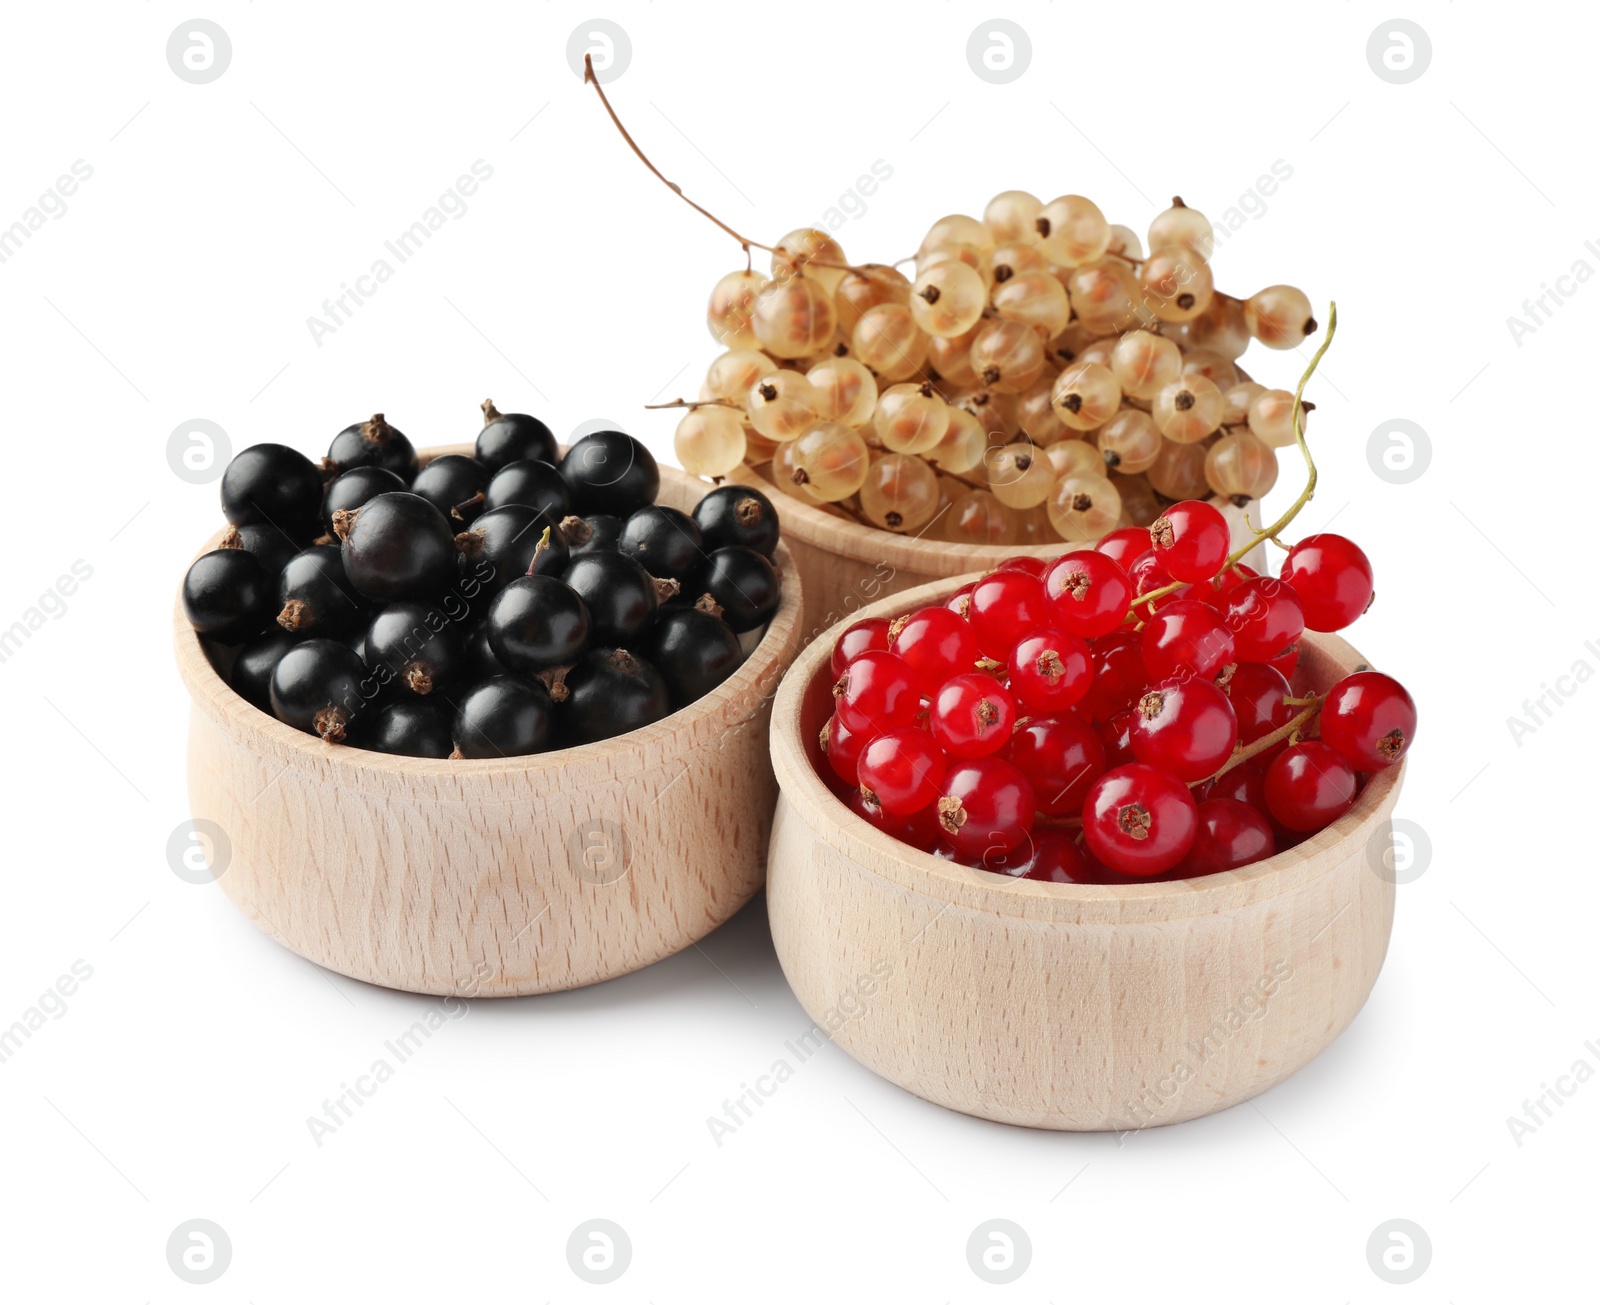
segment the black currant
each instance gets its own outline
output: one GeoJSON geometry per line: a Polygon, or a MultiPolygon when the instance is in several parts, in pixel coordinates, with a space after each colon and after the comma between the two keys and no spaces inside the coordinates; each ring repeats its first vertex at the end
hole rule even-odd
{"type": "Polygon", "coordinates": [[[182,604],[186,616],[198,633],[225,644],[236,644],[259,633],[270,621],[273,589],[271,580],[258,557],[244,550],[223,548],[202,555],[188,569],[182,587],[182,604]]]}
{"type": "Polygon", "coordinates": [[[743,633],[765,624],[777,610],[781,596],[779,575],[771,563],[760,554],[746,547],[734,546],[721,548],[711,552],[683,590],[684,597],[703,609],[711,605],[721,609],[720,614],[735,633],[743,633]]]}
{"type": "Polygon", "coordinates": [[[617,551],[624,523],[622,518],[601,514],[586,517],[567,516],[560,523],[560,532],[569,549],[570,556],[574,558],[595,553],[617,551]]]}
{"type": "Polygon", "coordinates": [[[551,577],[534,575],[515,578],[494,598],[487,617],[488,642],[497,659],[511,670],[530,674],[572,665],[583,652],[590,636],[591,620],[585,601],[562,581],[551,577]]]}
{"type": "Polygon", "coordinates": [[[385,603],[407,598],[432,598],[445,589],[458,573],[458,555],[453,534],[442,514],[428,501],[409,493],[387,493],[372,500],[356,512],[353,523],[340,519],[347,529],[343,536],[343,552],[346,571],[358,591],[369,599],[385,603]]]}
{"type": "Polygon", "coordinates": [[[628,643],[644,629],[655,615],[659,599],[654,579],[636,562],[618,553],[594,553],[574,558],[567,569],[563,580],[582,600],[590,614],[592,640],[598,645],[620,645],[628,643]]]}
{"type": "Polygon", "coordinates": [[[325,463],[325,469],[337,475],[356,467],[376,466],[391,470],[409,484],[418,471],[418,458],[411,441],[401,432],[386,422],[380,412],[367,421],[349,426],[333,438],[325,463]]]}
{"type": "Polygon", "coordinates": [[[701,531],[693,519],[678,510],[654,503],[639,509],[626,519],[618,541],[618,551],[638,562],[653,576],[684,580],[697,566],[703,557],[701,531]]]}
{"type": "Polygon", "coordinates": [[[509,675],[493,678],[476,685],[461,698],[452,726],[455,754],[465,759],[506,757],[541,752],[549,744],[553,711],[550,696],[542,685],[509,675]]]}
{"type": "Polygon", "coordinates": [[[362,744],[371,750],[396,755],[441,759],[449,757],[453,747],[451,716],[430,700],[411,698],[393,703],[379,711],[372,722],[362,731],[362,744]]]}
{"type": "Polygon", "coordinates": [[[558,443],[546,424],[535,417],[519,413],[501,414],[490,400],[485,400],[482,406],[485,424],[477,437],[475,452],[477,460],[493,472],[515,461],[529,460],[555,464],[559,455],[558,443]]]}
{"type": "Polygon", "coordinates": [[[586,435],[573,444],[560,464],[561,473],[570,488],[573,511],[585,515],[600,513],[625,518],[641,507],[654,502],[659,491],[660,477],[655,458],[641,442],[622,432],[607,430],[586,435]]]}
{"type": "Polygon", "coordinates": [[[509,669],[499,661],[488,641],[487,621],[483,620],[472,627],[465,640],[465,664],[462,678],[465,682],[473,683],[510,673],[509,669]]]}
{"type": "Polygon", "coordinates": [[[691,607],[664,611],[641,645],[641,652],[659,671],[667,686],[673,707],[677,709],[696,701],[718,686],[740,666],[744,657],[738,638],[722,619],[691,607]]]}
{"type": "Polygon", "coordinates": [[[230,685],[240,696],[264,712],[271,713],[270,692],[271,677],[279,659],[299,642],[294,636],[279,628],[271,628],[243,645],[235,659],[230,678],[230,685]]]}
{"type": "Polygon", "coordinates": [[[531,507],[513,505],[486,512],[466,531],[458,535],[456,541],[466,562],[466,573],[478,581],[490,597],[513,579],[529,573],[559,575],[567,566],[568,550],[559,533],[549,527],[547,520],[531,507]]]}
{"type": "Polygon", "coordinates": [[[332,743],[344,743],[367,703],[364,691],[371,692],[361,658],[345,644],[330,639],[316,638],[299,643],[282,655],[274,669],[270,683],[270,701],[273,712],[281,721],[332,743]]]}
{"type": "Polygon", "coordinates": [[[341,548],[319,544],[306,549],[292,557],[278,578],[276,622],[282,629],[297,636],[340,638],[360,627],[367,617],[361,598],[347,574],[341,548]]]}
{"type": "Polygon", "coordinates": [[[373,618],[366,635],[363,660],[382,682],[395,684],[403,692],[425,696],[440,686],[460,681],[465,675],[467,658],[458,630],[448,616],[437,606],[419,601],[403,601],[387,606],[373,618]]]}
{"type": "Polygon", "coordinates": [[[750,548],[770,559],[774,556],[780,533],[779,517],[773,503],[760,491],[740,485],[724,485],[712,490],[703,497],[694,509],[693,516],[703,535],[703,546],[708,553],[724,547],[739,546],[750,548]]]}
{"type": "Polygon", "coordinates": [[[492,510],[511,505],[527,506],[542,514],[548,524],[554,524],[567,514],[569,506],[569,491],[560,471],[552,464],[526,460],[511,463],[494,473],[485,492],[485,510],[492,510]]]}
{"type": "Polygon", "coordinates": [[[566,679],[567,696],[557,709],[564,744],[576,746],[618,736],[660,720],[672,710],[667,687],[660,673],[648,661],[623,649],[589,651],[566,679]]]}
{"type": "Polygon", "coordinates": [[[485,492],[489,479],[489,471],[475,459],[464,455],[448,454],[433,459],[419,470],[410,491],[426,499],[445,516],[452,529],[458,531],[467,527],[485,510],[485,492]]]}
{"type": "Polygon", "coordinates": [[[241,526],[230,526],[218,547],[225,549],[241,549],[256,556],[274,583],[288,561],[311,542],[304,531],[294,537],[275,526],[265,523],[248,523],[241,526]]]}
{"type": "Polygon", "coordinates": [[[275,525],[290,534],[299,535],[316,524],[322,503],[322,479],[315,464],[295,450],[279,444],[258,444],[245,449],[231,460],[221,479],[221,503],[226,519],[236,525],[260,523],[275,525]]]}
{"type": "Polygon", "coordinates": [[[324,494],[321,519],[324,531],[332,535],[334,513],[340,511],[353,512],[380,494],[405,491],[408,485],[395,472],[379,466],[363,466],[347,471],[330,481],[324,494]]]}

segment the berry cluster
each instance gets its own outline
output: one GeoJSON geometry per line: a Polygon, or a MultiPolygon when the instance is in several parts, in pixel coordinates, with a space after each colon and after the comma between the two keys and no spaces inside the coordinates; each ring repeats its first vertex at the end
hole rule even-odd
{"type": "Polygon", "coordinates": [[[239,695],[280,720],[332,742],[408,756],[474,758],[520,755],[591,742],[642,727],[701,697],[731,675],[780,603],[777,512],[762,493],[729,485],[710,492],[689,515],[655,503],[660,479],[654,458],[640,442],[617,430],[585,435],[563,457],[548,426],[530,415],[500,413],[488,402],[472,456],[445,454],[420,465],[413,443],[380,415],[339,432],[320,466],[283,444],[252,445],[230,461],[221,481],[222,507],[230,526],[221,547],[195,560],[181,587],[184,612],[239,695]]]}
{"type": "Polygon", "coordinates": [[[1362,669],[1321,694],[1297,697],[1291,689],[1302,632],[1342,630],[1363,613],[1373,597],[1372,567],[1358,546],[1340,535],[1314,534],[1290,548],[1278,578],[1259,574],[1230,554],[1227,521],[1207,502],[1185,500],[1170,507],[1147,528],[1121,528],[1097,545],[1050,561],[1020,556],[956,592],[946,603],[890,620],[866,619],[849,626],[832,650],[835,710],[821,734],[822,769],[857,813],[908,844],[979,869],[1055,882],[1112,883],[1157,877],[1184,878],[1231,869],[1271,856],[1334,821],[1354,804],[1363,776],[1398,762],[1415,736],[1416,712],[1407,690],[1387,675],[1362,669]]]}

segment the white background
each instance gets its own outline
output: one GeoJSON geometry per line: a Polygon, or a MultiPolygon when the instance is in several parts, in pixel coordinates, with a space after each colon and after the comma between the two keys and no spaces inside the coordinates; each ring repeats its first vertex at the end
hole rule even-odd
{"type": "MultiPolygon", "coordinates": [[[[1593,742],[1600,688],[1584,684],[1519,747],[1506,720],[1580,658],[1600,668],[1594,591],[1593,284],[1518,345],[1506,320],[1600,239],[1588,60],[1598,22],[1576,7],[1415,4],[1433,61],[1410,85],[1385,83],[1365,55],[1388,6],[963,4],[610,4],[633,49],[612,96],[663,170],[732,223],[765,242],[817,217],[880,158],[894,174],[839,236],[851,257],[889,261],[912,252],[930,220],[1011,187],[1086,194],[1139,232],[1175,192],[1216,219],[1281,158],[1294,174],[1216,255],[1217,283],[1236,294],[1286,280],[1341,306],[1342,331],[1311,393],[1323,479],[1304,531],[1335,521],[1373,556],[1379,599],[1353,639],[1416,692],[1423,718],[1400,811],[1431,836],[1430,867],[1401,891],[1391,956],[1365,1011],[1321,1060],[1256,1101],[1204,1120],[1125,1139],[1026,1132],[957,1116],[902,1093],[829,1046],[719,1148],[705,1123],[808,1025],[776,967],[761,899],[699,949],[588,992],[471,1006],[319,1149],[304,1123],[428,1003],[325,973],[258,935],[218,891],[174,877],[164,847],[185,817],[185,701],[167,642],[171,597],[187,558],[218,521],[215,485],[185,484],[167,466],[168,435],[191,417],[219,422],[234,447],[276,439],[318,456],[335,430],[380,409],[421,445],[472,438],[482,397],[544,415],[558,432],[610,415],[669,456],[673,417],[641,406],[693,390],[714,349],[701,324],[705,294],[739,250],[642,171],[566,64],[568,34],[596,12],[564,4],[420,6],[215,2],[200,11],[232,37],[232,64],[208,86],[180,81],[164,56],[169,34],[195,10],[156,3],[7,6],[0,49],[0,228],[18,219],[80,158],[94,174],[0,271],[0,399],[7,473],[0,627],[18,619],[78,559],[94,573],[0,670],[8,763],[0,1027],[81,959],[94,975],[1,1069],[0,1294],[18,1301],[989,1299],[1491,1301],[1591,1294],[1600,1082],[1589,1082],[1519,1147],[1505,1121],[1600,1041],[1594,970],[1593,742]],[[320,347],[306,321],[480,158],[494,170],[469,207],[320,347]],[[1000,12],[1031,34],[1032,65],[1010,85],[980,81],[964,56],[973,27],[1000,12]],[[613,1286],[580,1283],[565,1260],[568,1233],[593,1216],[627,1229],[633,1262],[613,1286]],[[165,1260],[168,1234],[194,1216],[227,1230],[233,1262],[213,1286],[180,1283],[165,1260]],[[968,1233],[993,1217],[1027,1230],[1033,1262],[1013,1286],[987,1286],[967,1266],[968,1233]],[[1384,1284],[1367,1265],[1368,1234],[1394,1217],[1427,1230],[1432,1265],[1409,1287],[1384,1284]],[[1368,437],[1393,417],[1420,423],[1434,454],[1421,479],[1394,486],[1368,465],[1368,437]]],[[[1292,382],[1302,362],[1255,348],[1243,361],[1268,384],[1292,382]]]]}

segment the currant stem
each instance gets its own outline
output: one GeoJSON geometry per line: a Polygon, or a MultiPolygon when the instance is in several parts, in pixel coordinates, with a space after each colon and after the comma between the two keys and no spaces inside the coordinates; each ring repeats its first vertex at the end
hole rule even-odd
{"type": "Polygon", "coordinates": [[[666,403],[644,405],[646,410],[655,410],[681,408],[694,409],[705,406],[722,406],[741,410],[737,404],[729,400],[717,398],[706,400],[696,400],[692,401],[679,398],[666,403]]]}
{"type": "MultiPolygon", "coordinates": [[[[1320,712],[1324,696],[1313,695],[1312,701],[1284,725],[1235,752],[1209,779],[1216,779],[1246,761],[1288,738],[1320,712]]],[[[1203,783],[1208,781],[1202,780],[1196,783],[1203,783]]]]}

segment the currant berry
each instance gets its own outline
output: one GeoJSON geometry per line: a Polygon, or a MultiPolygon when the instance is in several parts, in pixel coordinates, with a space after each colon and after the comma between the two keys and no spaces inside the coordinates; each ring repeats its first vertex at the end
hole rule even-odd
{"type": "Polygon", "coordinates": [[[1107,556],[1125,570],[1142,554],[1151,550],[1150,536],[1147,528],[1131,526],[1120,528],[1111,532],[1100,541],[1094,550],[1107,556]]]}
{"type": "Polygon", "coordinates": [[[1321,738],[1358,771],[1371,772],[1391,766],[1403,757],[1414,737],[1417,723],[1416,707],[1409,693],[1397,680],[1378,672],[1364,671],[1347,676],[1330,689],[1319,716],[1321,738]]]}
{"type": "Polygon", "coordinates": [[[1132,732],[1137,713],[1135,708],[1128,708],[1097,724],[1096,731],[1104,750],[1108,769],[1134,764],[1138,760],[1132,749],[1132,732]]]}
{"type": "Polygon", "coordinates": [[[841,781],[854,793],[859,788],[859,758],[866,745],[876,735],[849,730],[836,711],[821,731],[819,744],[831,768],[841,781]]]}
{"type": "Polygon", "coordinates": [[[1196,679],[1162,682],[1139,699],[1130,730],[1130,745],[1137,759],[1190,783],[1213,775],[1232,753],[1238,738],[1238,724],[1227,695],[1212,682],[1196,679]]]}
{"type": "Polygon", "coordinates": [[[1116,630],[1127,617],[1134,590],[1129,575],[1108,553],[1091,550],[1070,552],[1052,563],[1042,579],[1051,610],[1051,624],[1081,638],[1092,638],[1116,630]]]}
{"type": "Polygon", "coordinates": [[[519,461],[508,464],[495,472],[484,490],[483,510],[491,511],[513,505],[530,507],[542,516],[545,524],[555,524],[567,516],[571,503],[569,486],[561,471],[551,464],[535,461],[519,461]]]}
{"type": "Polygon", "coordinates": [[[447,520],[454,530],[466,529],[487,507],[486,492],[490,474],[487,468],[473,458],[462,455],[449,454],[436,457],[419,470],[411,486],[411,492],[429,501],[447,520]]]}
{"type": "Polygon", "coordinates": [[[930,697],[951,678],[972,671],[981,656],[976,635],[969,623],[945,607],[928,607],[897,619],[889,627],[889,649],[902,658],[910,669],[920,693],[930,697]]]}
{"type": "Polygon", "coordinates": [[[486,630],[488,642],[498,662],[512,671],[531,675],[565,666],[572,666],[587,647],[591,632],[591,616],[584,599],[564,583],[552,577],[535,575],[516,578],[496,595],[488,610],[486,630]]]}
{"type": "Polygon", "coordinates": [[[833,686],[837,715],[852,732],[870,737],[897,728],[913,725],[922,707],[914,676],[904,660],[890,652],[872,650],[854,659],[833,686]]]}
{"type": "Polygon", "coordinates": [[[935,805],[944,840],[962,857],[981,857],[993,853],[1007,853],[1024,842],[1031,832],[1036,809],[1033,792],[1022,772],[999,756],[986,756],[960,761],[947,770],[935,805]]]}
{"type": "Polygon", "coordinates": [[[1197,806],[1197,830],[1194,843],[1179,867],[1185,878],[1238,868],[1274,855],[1276,842],[1270,823],[1261,812],[1243,802],[1225,798],[1208,798],[1197,806]]]}
{"type": "Polygon", "coordinates": [[[283,630],[300,637],[310,636],[341,639],[359,628],[367,616],[359,593],[347,575],[341,549],[322,545],[306,549],[295,555],[284,568],[278,580],[276,622],[283,630]]]}
{"type": "Polygon", "coordinates": [[[1059,831],[1043,831],[1034,837],[1034,857],[1024,876],[1031,880],[1056,883],[1090,884],[1099,882],[1098,869],[1074,838],[1059,831]]]}
{"type": "Polygon", "coordinates": [[[1193,586],[1186,585],[1159,597],[1146,600],[1145,595],[1173,584],[1173,579],[1153,550],[1147,550],[1130,565],[1128,572],[1135,596],[1132,605],[1142,615],[1157,611],[1177,601],[1193,597],[1193,586]]]}
{"type": "Polygon", "coordinates": [[[600,741],[645,727],[665,717],[672,710],[666,683],[653,665],[625,650],[599,650],[588,652],[565,681],[568,695],[558,706],[562,736],[569,746],[600,741]]]}
{"type": "Polygon", "coordinates": [[[848,627],[836,642],[830,658],[830,673],[836,681],[851,661],[865,652],[873,650],[885,651],[889,649],[891,622],[886,618],[864,618],[848,627]]]}
{"type": "Polygon", "coordinates": [[[561,473],[570,490],[574,510],[583,514],[603,513],[625,519],[639,508],[656,501],[661,478],[656,461],[644,444],[623,432],[608,430],[586,435],[573,444],[560,464],[561,473]]]}
{"type": "Polygon", "coordinates": [[[1318,741],[1307,741],[1293,745],[1277,756],[1266,769],[1265,792],[1267,808],[1273,818],[1287,829],[1307,833],[1319,830],[1346,812],[1353,805],[1357,791],[1357,776],[1349,762],[1329,744],[1318,741]]]}
{"type": "Polygon", "coordinates": [[[998,570],[1014,570],[1026,573],[1042,580],[1048,568],[1047,560],[1026,555],[1019,555],[1007,559],[1000,563],[998,570]]]}
{"type": "Polygon", "coordinates": [[[695,521],[687,514],[663,505],[653,504],[639,509],[626,519],[618,543],[618,551],[640,563],[651,576],[685,580],[702,559],[702,533],[695,521]]]}
{"type": "Polygon", "coordinates": [[[409,493],[390,493],[377,496],[358,511],[343,540],[343,558],[346,573],[358,592],[372,600],[385,603],[407,598],[429,599],[443,591],[457,573],[458,555],[452,533],[444,517],[428,501],[409,493]]]}
{"type": "Polygon", "coordinates": [[[1151,547],[1173,579],[1193,583],[1212,579],[1221,568],[1228,555],[1230,538],[1227,522],[1222,513],[1210,503],[1190,499],[1168,507],[1149,528],[1151,547]]]}
{"type": "Polygon", "coordinates": [[[549,528],[545,518],[530,507],[515,505],[486,512],[475,521],[471,529],[456,535],[456,544],[464,559],[465,574],[477,583],[484,597],[492,597],[513,579],[526,574],[561,576],[565,572],[570,556],[561,532],[549,528]]]}
{"type": "Polygon", "coordinates": [[[780,578],[772,563],[759,553],[743,546],[732,546],[712,551],[693,573],[684,590],[703,606],[707,595],[719,614],[736,633],[744,633],[766,624],[776,612],[781,600],[780,578]]]}
{"type": "Polygon", "coordinates": [[[1047,598],[1044,585],[1038,578],[1018,570],[1001,570],[986,576],[974,584],[970,597],[969,620],[982,652],[991,659],[1004,661],[1018,641],[1035,629],[1047,628],[1063,622],[1053,619],[1054,607],[1047,598]]]}
{"type": "Polygon", "coordinates": [[[1091,785],[1106,768],[1106,750],[1093,728],[1075,715],[1035,717],[1018,723],[1002,755],[1024,774],[1034,792],[1038,811],[1050,817],[1076,816],[1091,785]]]}
{"type": "Polygon", "coordinates": [[[491,401],[486,399],[481,406],[485,423],[476,440],[475,455],[477,461],[492,472],[514,462],[526,460],[555,464],[559,455],[558,443],[547,425],[538,419],[521,413],[501,414],[491,401]]]}
{"type": "Polygon", "coordinates": [[[1271,577],[1257,576],[1232,585],[1214,603],[1233,635],[1236,656],[1240,661],[1267,662],[1300,639],[1305,627],[1304,609],[1295,589],[1282,581],[1271,577]]]}
{"type": "Polygon", "coordinates": [[[463,679],[469,683],[475,683],[498,676],[510,674],[510,669],[499,661],[488,642],[487,619],[472,626],[464,642],[465,664],[463,679]]]}
{"type": "Polygon", "coordinates": [[[778,514],[771,500],[759,491],[739,485],[724,485],[710,491],[697,504],[692,515],[702,534],[704,548],[709,551],[732,546],[748,547],[770,559],[774,557],[780,534],[778,514]]]}
{"type": "Polygon", "coordinates": [[[1057,630],[1046,630],[1029,635],[1016,645],[1008,661],[1008,687],[1023,711],[1046,714],[1068,710],[1082,700],[1091,687],[1094,672],[1091,650],[1086,640],[1057,630]]]}
{"type": "Polygon", "coordinates": [[[1079,708],[1093,720],[1103,720],[1128,709],[1150,682],[1145,670],[1139,634],[1127,629],[1100,637],[1093,644],[1093,679],[1089,691],[1079,708]]]}
{"type": "Polygon", "coordinates": [[[859,786],[854,786],[841,795],[849,810],[876,828],[900,842],[948,860],[952,854],[942,841],[942,831],[938,823],[936,804],[931,803],[908,815],[892,815],[876,802],[867,802],[859,786]]]}
{"type": "Polygon", "coordinates": [[[362,744],[371,750],[388,754],[439,759],[449,758],[454,745],[451,716],[431,701],[412,698],[395,702],[380,710],[371,724],[362,733],[362,744]]]}
{"type": "Polygon", "coordinates": [[[743,661],[743,654],[738,638],[723,620],[692,607],[663,611],[643,642],[642,651],[647,660],[658,669],[666,683],[673,708],[678,709],[707,695],[736,671],[743,661]]]}
{"type": "Polygon", "coordinates": [[[300,534],[316,524],[322,503],[322,479],[315,465],[300,452],[280,444],[260,444],[244,449],[230,461],[221,479],[221,504],[226,519],[235,525],[256,524],[276,525],[287,533],[300,534]]]}
{"type": "Polygon", "coordinates": [[[1238,663],[1223,688],[1232,706],[1238,725],[1240,744],[1249,745],[1287,724],[1297,711],[1287,700],[1290,695],[1290,686],[1282,674],[1270,665],[1247,661],[1238,663]]]}
{"type": "Polygon", "coordinates": [[[185,576],[182,588],[182,605],[186,617],[198,633],[226,644],[238,643],[259,633],[269,620],[272,603],[273,587],[265,568],[255,555],[242,549],[219,549],[202,555],[191,565],[185,576]]]}
{"type": "Polygon", "coordinates": [[[490,759],[526,755],[545,750],[550,744],[554,711],[549,693],[539,683],[508,675],[489,679],[471,688],[460,700],[452,724],[453,756],[463,759],[490,759]]]}
{"type": "Polygon", "coordinates": [[[951,594],[944,604],[950,610],[954,612],[964,620],[970,620],[971,606],[971,595],[976,583],[970,583],[961,587],[951,594]]]}
{"type": "Polygon", "coordinates": [[[418,458],[412,442],[401,432],[389,424],[380,412],[365,422],[353,424],[336,435],[329,448],[326,465],[336,476],[356,467],[375,466],[391,470],[409,484],[418,472],[418,458]]]}
{"type": "Polygon", "coordinates": [[[1147,621],[1141,634],[1141,649],[1146,669],[1153,681],[1182,676],[1210,679],[1235,658],[1232,633],[1215,610],[1203,602],[1186,598],[1165,606],[1147,621]]]}
{"type": "Polygon", "coordinates": [[[891,815],[909,815],[930,805],[938,797],[946,769],[945,755],[927,731],[911,726],[890,731],[871,740],[861,752],[857,769],[863,800],[869,805],[876,803],[891,815]]]}
{"type": "Polygon", "coordinates": [[[1373,595],[1373,574],[1369,560],[1358,546],[1343,536],[1323,533],[1306,537],[1293,546],[1283,564],[1281,578],[1293,588],[1303,604],[1306,627],[1315,631],[1332,632],[1345,628],[1356,620],[1370,605],[1373,595]]]}
{"type": "Polygon", "coordinates": [[[450,686],[463,680],[467,657],[459,634],[445,613],[433,605],[412,600],[389,605],[374,617],[365,637],[364,660],[369,668],[406,692],[425,697],[442,686],[450,686]]]}
{"type": "Polygon", "coordinates": [[[1017,713],[1016,700],[996,678],[981,672],[957,675],[942,685],[933,697],[929,717],[929,727],[933,737],[950,757],[964,759],[985,756],[999,751],[1009,741],[1017,713]]]}
{"type": "Polygon", "coordinates": [[[625,519],[605,514],[593,514],[587,517],[567,516],[560,521],[559,528],[572,558],[607,552],[617,552],[625,519]]]}
{"type": "Polygon", "coordinates": [[[234,691],[260,710],[271,713],[270,694],[271,675],[278,662],[299,640],[282,629],[272,628],[250,640],[242,646],[233,664],[229,682],[234,691]]]}
{"type": "Polygon", "coordinates": [[[1108,869],[1145,879],[1174,868],[1189,851],[1195,840],[1197,828],[1196,805],[1185,783],[1149,765],[1131,764],[1108,771],[1091,786],[1083,807],[1083,833],[1089,849],[1108,869]]]}
{"type": "Polygon", "coordinates": [[[1234,767],[1196,791],[1197,798],[1208,800],[1227,798],[1241,802],[1259,811],[1266,811],[1265,780],[1265,768],[1254,758],[1234,767]]]}
{"type": "Polygon", "coordinates": [[[380,494],[407,491],[407,484],[395,472],[379,466],[356,467],[330,481],[324,493],[320,520],[325,533],[332,535],[334,530],[333,519],[336,512],[354,512],[380,494]]]}
{"type": "Polygon", "coordinates": [[[273,712],[280,721],[333,743],[345,743],[374,690],[366,680],[366,670],[360,657],[347,645],[331,639],[315,638],[296,644],[277,661],[270,683],[269,696],[273,712]]]}

